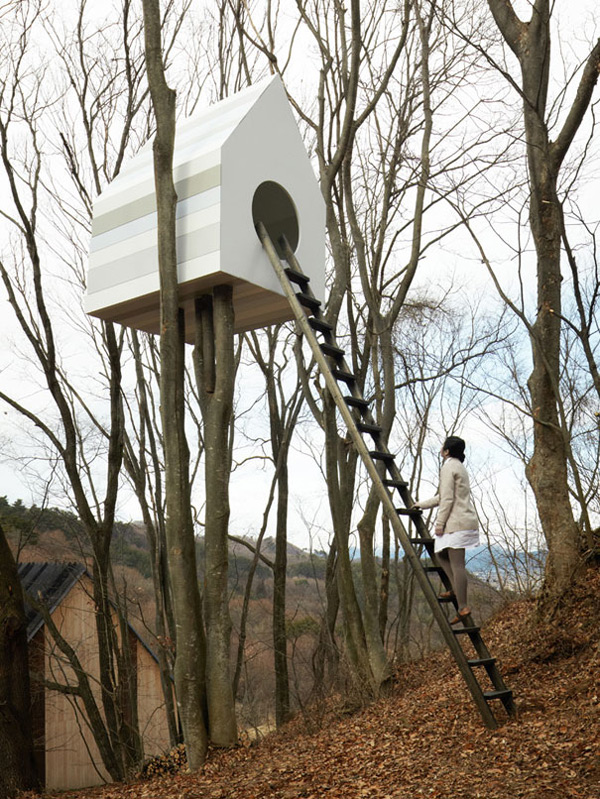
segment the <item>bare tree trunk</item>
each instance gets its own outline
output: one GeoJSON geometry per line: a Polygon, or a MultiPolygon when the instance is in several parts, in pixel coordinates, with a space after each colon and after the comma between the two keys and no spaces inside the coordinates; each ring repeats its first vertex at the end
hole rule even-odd
{"type": "Polygon", "coordinates": [[[228,603],[228,540],[230,509],[229,500],[229,483],[231,468],[230,428],[232,418],[235,373],[233,289],[230,285],[216,286],[212,296],[201,297],[196,304],[196,345],[194,351],[194,363],[204,424],[205,466],[205,572],[204,589],[207,649],[206,660],[206,678],[210,740],[218,746],[233,746],[237,741],[237,727],[230,666],[231,621],[228,603]]]}
{"type": "MultiPolygon", "coordinates": [[[[118,490],[118,482],[122,463],[124,424],[121,391],[122,382],[121,365],[122,336],[117,338],[113,323],[104,323],[104,335],[110,368],[110,380],[109,384],[111,421],[107,465],[109,490],[106,495],[104,517],[101,523],[94,525],[88,534],[94,546],[93,587],[95,605],[101,611],[96,614],[96,626],[98,635],[100,679],[102,690],[102,701],[108,730],[114,751],[120,762],[121,774],[127,776],[140,766],[142,755],[142,747],[137,720],[137,707],[128,706],[127,701],[137,702],[137,692],[130,690],[132,655],[127,644],[127,637],[122,638],[120,644],[117,638],[114,621],[114,605],[111,601],[110,580],[111,566],[110,551],[118,490]]],[[[122,632],[127,629],[122,606],[117,602],[119,624],[122,632]]]]}
{"type": "Polygon", "coordinates": [[[326,597],[325,612],[322,619],[317,644],[313,656],[313,667],[314,681],[312,689],[312,693],[318,698],[328,693],[329,686],[337,674],[339,662],[339,654],[335,640],[335,628],[339,610],[339,593],[337,587],[337,547],[334,540],[327,557],[325,580],[325,587],[326,597]]]}
{"type": "Polygon", "coordinates": [[[353,503],[357,453],[338,437],[336,425],[335,407],[331,398],[326,391],[324,395],[324,414],[328,431],[325,441],[326,453],[326,468],[329,499],[333,522],[337,553],[336,568],[336,581],[343,618],[347,656],[352,669],[355,687],[362,694],[373,697],[377,695],[377,683],[372,670],[362,614],[355,588],[349,548],[349,538],[352,504],[353,503]]]}
{"type": "Polygon", "coordinates": [[[365,633],[371,668],[378,689],[390,679],[390,670],[380,630],[379,599],[379,584],[374,547],[374,533],[378,508],[380,504],[378,499],[372,491],[368,499],[364,514],[357,526],[360,540],[360,557],[365,603],[363,611],[365,633]]]}
{"type": "Polygon", "coordinates": [[[274,569],[273,608],[273,634],[275,677],[275,694],[276,724],[278,728],[289,720],[290,708],[286,623],[286,589],[287,567],[287,514],[289,493],[287,451],[282,460],[278,478],[278,493],[276,527],[276,547],[274,569]]]}
{"type": "Polygon", "coordinates": [[[265,330],[268,351],[266,359],[261,350],[261,339],[254,333],[247,338],[250,349],[263,374],[266,384],[271,436],[271,446],[277,484],[276,548],[273,572],[274,579],[272,624],[275,673],[275,693],[276,723],[278,728],[290,718],[290,701],[286,617],[287,536],[289,494],[289,480],[288,461],[291,442],[303,401],[301,379],[297,378],[295,386],[287,398],[284,389],[284,377],[283,370],[288,361],[285,349],[288,345],[287,341],[280,343],[281,326],[265,330]]]}
{"type": "Polygon", "coordinates": [[[263,522],[255,544],[251,549],[253,555],[244,591],[242,610],[240,618],[236,664],[233,682],[233,690],[234,698],[237,697],[244,661],[245,645],[247,637],[248,619],[253,583],[259,560],[262,559],[272,570],[275,565],[261,554],[262,543],[267,527],[268,519],[273,499],[276,476],[274,476],[267,504],[263,516],[263,522]]]}
{"type": "Polygon", "coordinates": [[[120,746],[126,757],[125,767],[128,777],[138,771],[143,759],[144,749],[139,724],[138,699],[138,680],[137,639],[129,626],[125,612],[120,612],[119,617],[119,623],[121,647],[117,651],[117,687],[115,700],[119,713],[120,726],[119,731],[120,746]]]}
{"type": "Polygon", "coordinates": [[[11,799],[20,791],[37,790],[39,786],[34,757],[32,728],[30,710],[31,706],[26,624],[22,592],[15,563],[3,530],[0,526],[0,796],[11,799]]]}
{"type": "Polygon", "coordinates": [[[516,14],[511,3],[504,0],[487,0],[500,32],[518,59],[521,69],[521,85],[530,189],[529,221],[537,256],[537,318],[531,330],[533,369],[528,382],[534,423],[534,451],[526,470],[535,498],[548,549],[542,607],[560,597],[570,586],[580,559],[581,542],[570,504],[567,465],[569,433],[559,415],[560,347],[561,325],[561,246],[562,222],[557,187],[560,168],[588,107],[597,81],[600,62],[600,41],[589,56],[581,76],[577,93],[562,128],[554,141],[549,138],[547,101],[549,80],[551,39],[549,0],[536,0],[533,5],[531,19],[525,23],[516,14]]]}
{"type": "Polygon", "coordinates": [[[529,220],[537,255],[537,300],[538,312],[531,336],[533,369],[528,381],[534,424],[534,447],[532,457],[527,465],[526,474],[535,495],[539,515],[548,544],[548,558],[546,570],[546,591],[559,596],[570,584],[579,561],[579,537],[572,511],[568,487],[566,431],[561,427],[558,410],[560,373],[561,299],[561,220],[557,187],[559,165],[552,156],[545,120],[550,45],[549,12],[538,3],[547,19],[535,15],[530,35],[535,35],[536,45],[523,50],[521,58],[524,96],[524,112],[530,184],[529,220]]]}
{"type": "Polygon", "coordinates": [[[166,532],[169,551],[169,566],[177,630],[176,639],[175,685],[189,768],[195,771],[204,764],[208,741],[205,722],[205,699],[204,668],[206,652],[202,621],[202,611],[197,575],[194,531],[191,510],[189,476],[189,455],[184,426],[184,345],[183,316],[179,309],[178,292],[175,213],[177,200],[172,169],[175,129],[175,94],[166,83],[162,58],[160,6],[158,0],[144,0],[143,4],[148,78],[158,131],[153,144],[158,222],[158,245],[161,305],[161,368],[160,385],[165,457],[165,485],[167,509],[166,532]]]}
{"type": "Polygon", "coordinates": [[[408,662],[411,658],[410,646],[411,626],[415,584],[414,573],[406,558],[398,559],[401,548],[399,543],[396,539],[395,545],[394,568],[394,575],[399,607],[394,649],[395,656],[401,661],[408,662]]]}
{"type": "Polygon", "coordinates": [[[157,651],[171,747],[181,742],[176,718],[172,679],[173,663],[173,643],[176,637],[171,602],[164,526],[161,522],[162,517],[156,518],[151,511],[147,493],[147,473],[146,452],[150,451],[154,477],[154,502],[157,509],[162,509],[161,471],[156,440],[148,405],[148,390],[143,372],[138,332],[132,329],[131,334],[136,373],[139,416],[139,452],[136,457],[130,438],[126,439],[124,462],[133,484],[141,510],[147,539],[150,549],[154,595],[155,615],[155,629],[158,646],[157,651]]]}
{"type": "MultiPolygon", "coordinates": [[[[23,236],[29,258],[29,270],[33,287],[33,297],[18,280],[13,281],[1,260],[0,271],[13,311],[43,371],[48,389],[59,415],[61,426],[60,435],[18,401],[0,392],[0,397],[39,427],[58,453],[73,492],[73,499],[93,551],[93,575],[99,655],[101,697],[110,745],[108,771],[117,779],[122,779],[131,768],[140,765],[135,760],[136,754],[120,736],[124,728],[121,710],[116,704],[119,676],[115,661],[119,647],[114,628],[114,609],[109,596],[110,546],[113,530],[123,446],[123,423],[120,362],[122,338],[116,336],[114,326],[109,323],[104,324],[104,340],[108,362],[110,406],[110,428],[102,431],[108,441],[105,487],[102,518],[96,518],[86,492],[86,479],[90,478],[89,465],[82,456],[83,442],[73,404],[73,393],[59,363],[53,324],[46,300],[42,261],[36,227],[39,179],[31,177],[30,191],[33,198],[30,210],[25,207],[9,154],[8,127],[3,118],[0,122],[0,139],[3,164],[11,186],[13,202],[18,211],[19,232],[23,236]],[[38,317],[33,321],[32,309],[38,317]]],[[[38,175],[41,165],[41,152],[34,148],[34,173],[38,175]]],[[[97,728],[90,720],[91,727],[96,735],[97,728]]],[[[130,718],[136,714],[127,712],[130,718]]]]}
{"type": "Polygon", "coordinates": [[[390,539],[390,526],[389,519],[384,515],[382,519],[382,546],[381,569],[379,588],[379,632],[383,643],[385,643],[386,634],[388,619],[388,614],[390,583],[390,558],[391,554],[390,539]]]}

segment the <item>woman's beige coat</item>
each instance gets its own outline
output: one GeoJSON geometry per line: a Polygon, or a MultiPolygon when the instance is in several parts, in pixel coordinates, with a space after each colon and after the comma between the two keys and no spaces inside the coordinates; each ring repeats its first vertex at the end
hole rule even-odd
{"type": "Polygon", "coordinates": [[[458,459],[450,457],[444,461],[440,471],[439,493],[430,499],[417,501],[418,506],[424,509],[438,507],[436,522],[436,529],[449,533],[466,530],[478,530],[478,519],[471,500],[469,477],[465,467],[458,459]]]}

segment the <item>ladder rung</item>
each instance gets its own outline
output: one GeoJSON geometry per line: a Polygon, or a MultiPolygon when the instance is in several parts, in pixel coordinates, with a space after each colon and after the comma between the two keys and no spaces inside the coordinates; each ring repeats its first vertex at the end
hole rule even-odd
{"type": "Polygon", "coordinates": [[[326,334],[333,332],[333,326],[324,320],[313,317],[309,317],[308,320],[309,325],[316,331],[326,334]]]}
{"type": "Polygon", "coordinates": [[[452,630],[455,635],[470,634],[474,634],[480,632],[480,627],[478,626],[463,627],[461,628],[452,626],[452,630]]]}
{"type": "Polygon", "coordinates": [[[288,266],[284,270],[289,280],[299,285],[304,288],[309,284],[310,280],[308,276],[301,272],[288,266]]]}
{"type": "Polygon", "coordinates": [[[323,353],[328,356],[340,359],[344,357],[344,350],[334,345],[324,342],[319,345],[323,353]]]}
{"type": "Polygon", "coordinates": [[[434,544],[434,540],[431,538],[416,537],[409,540],[414,545],[422,545],[429,546],[434,544]]]}
{"type": "Polygon", "coordinates": [[[433,565],[427,565],[423,567],[426,573],[432,573],[443,574],[444,572],[442,568],[443,567],[433,565]]]}
{"type": "Polygon", "coordinates": [[[368,410],[370,403],[363,398],[350,396],[344,396],[344,400],[348,406],[354,407],[364,411],[368,410]]]}
{"type": "Polygon", "coordinates": [[[356,426],[359,431],[364,433],[375,434],[379,434],[382,432],[382,428],[378,425],[361,422],[356,422],[356,426]]]}
{"type": "Polygon", "coordinates": [[[383,482],[387,487],[394,488],[407,488],[409,485],[409,483],[404,481],[398,480],[388,479],[384,479],[383,482]]]}
{"type": "Polygon", "coordinates": [[[391,453],[378,450],[374,450],[369,452],[372,459],[376,460],[380,460],[386,462],[393,462],[395,456],[391,453]]]}
{"type": "Polygon", "coordinates": [[[468,665],[472,667],[485,666],[491,665],[495,663],[497,659],[494,657],[489,657],[485,658],[472,659],[468,660],[468,665]]]}
{"type": "Polygon", "coordinates": [[[512,690],[508,689],[500,689],[502,690],[484,691],[483,693],[485,700],[502,699],[512,697],[512,690]]]}
{"type": "Polygon", "coordinates": [[[348,384],[356,383],[356,378],[353,374],[344,370],[334,368],[330,371],[336,380],[340,380],[348,384]]]}
{"type": "Polygon", "coordinates": [[[295,296],[302,305],[310,310],[314,311],[318,310],[321,306],[321,302],[314,297],[304,292],[297,292],[295,296]]]}
{"type": "MultiPolygon", "coordinates": [[[[408,508],[400,508],[396,508],[397,515],[417,516],[421,515],[422,511],[420,509],[408,508]]],[[[437,569],[440,567],[430,567],[437,569]]]]}

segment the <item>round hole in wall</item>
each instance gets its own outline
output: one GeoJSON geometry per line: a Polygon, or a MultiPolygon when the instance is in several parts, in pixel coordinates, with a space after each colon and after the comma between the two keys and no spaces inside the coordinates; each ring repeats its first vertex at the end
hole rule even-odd
{"type": "Polygon", "coordinates": [[[281,235],[285,236],[293,252],[297,249],[299,238],[299,225],[294,203],[288,192],[279,184],[273,181],[265,181],[259,185],[254,194],[252,204],[252,215],[255,226],[259,221],[263,223],[280,257],[283,257],[283,252],[279,241],[281,235]]]}

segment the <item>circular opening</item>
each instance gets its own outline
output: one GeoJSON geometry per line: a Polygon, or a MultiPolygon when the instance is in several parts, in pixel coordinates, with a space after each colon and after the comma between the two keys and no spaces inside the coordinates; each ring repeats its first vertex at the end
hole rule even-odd
{"type": "Polygon", "coordinates": [[[273,181],[265,181],[259,185],[254,194],[252,204],[252,211],[253,221],[255,225],[259,222],[263,223],[280,257],[283,257],[283,252],[280,242],[280,236],[285,236],[293,252],[297,249],[299,238],[299,225],[295,207],[292,199],[286,190],[280,185],[273,181]]]}

